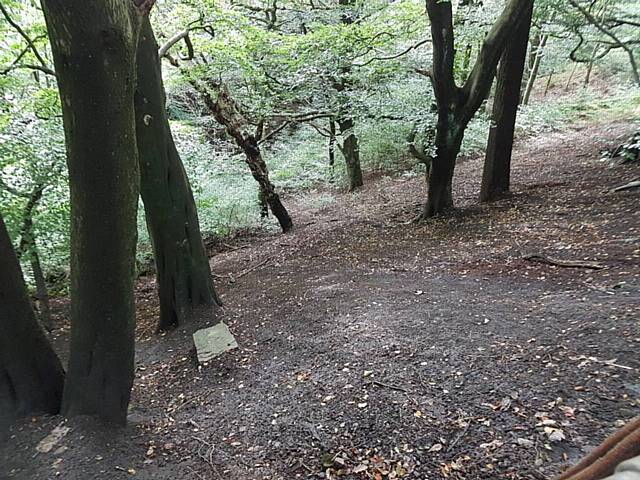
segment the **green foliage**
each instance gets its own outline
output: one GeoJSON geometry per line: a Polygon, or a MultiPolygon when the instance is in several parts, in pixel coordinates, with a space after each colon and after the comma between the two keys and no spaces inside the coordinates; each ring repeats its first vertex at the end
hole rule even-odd
{"type": "MultiPolygon", "coordinates": [[[[408,154],[408,139],[415,130],[415,142],[428,152],[432,148],[435,117],[431,85],[427,77],[415,72],[427,70],[432,62],[428,23],[423,0],[359,1],[346,8],[334,0],[319,4],[298,0],[279,0],[276,15],[269,11],[274,2],[263,0],[236,2],[166,0],[157,4],[152,17],[160,44],[187,27],[196,57],[189,59],[187,43],[181,40],[170,52],[178,68],[165,61],[163,66],[173,133],[192,185],[204,233],[225,236],[239,229],[255,227],[278,228],[274,219],[260,219],[257,187],[239,150],[213,118],[189,82],[194,79],[212,85],[224,83],[238,102],[252,129],[264,121],[266,134],[285,126],[260,146],[278,192],[305,197],[314,209],[335,201],[330,193],[300,193],[328,184],[340,188],[347,185],[344,162],[338,146],[342,140],[338,131],[334,169],[328,167],[328,117],[353,119],[364,173],[379,170],[390,172],[415,168],[416,160],[408,154]]],[[[8,22],[0,18],[0,127],[0,209],[17,243],[27,194],[38,184],[47,185],[35,218],[38,243],[47,272],[64,271],[68,263],[69,202],[60,107],[55,80],[40,69],[51,65],[42,14],[32,1],[7,0],[3,4],[32,40],[45,66],[8,22]]],[[[584,19],[584,15],[562,0],[537,0],[532,41],[547,33],[550,39],[543,52],[540,75],[568,74],[573,66],[567,54],[586,61],[598,44],[604,53],[609,38],[584,19]]],[[[576,121],[622,114],[640,106],[640,91],[626,87],[606,97],[588,88],[559,100],[534,98],[530,105],[521,108],[517,126],[518,136],[540,134],[576,121]]],[[[455,79],[461,85],[472,67],[486,32],[503,5],[499,0],[459,8],[454,1],[456,40],[455,79]]],[[[490,123],[488,109],[481,109],[468,127],[462,149],[463,156],[483,152],[490,123]]],[[[631,79],[628,55],[618,47],[595,59],[597,75],[617,75],[615,82],[631,79]]],[[[637,21],[640,1],[598,0],[591,8],[604,10],[608,16],[637,21]]],[[[151,252],[142,209],[140,209],[138,258],[142,266],[150,262],[151,252]]],[[[637,52],[640,46],[628,24],[611,27],[637,52]]]]}

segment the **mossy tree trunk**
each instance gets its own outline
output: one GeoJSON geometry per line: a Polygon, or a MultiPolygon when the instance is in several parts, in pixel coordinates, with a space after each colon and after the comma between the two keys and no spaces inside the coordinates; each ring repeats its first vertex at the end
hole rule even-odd
{"type": "Polygon", "coordinates": [[[148,2],[139,2],[141,9],[130,0],[118,0],[87,2],[83,0],[42,0],[54,60],[61,100],[67,149],[71,205],[71,332],[69,365],[64,391],[62,411],[66,416],[94,415],[108,422],[125,423],[134,375],[134,329],[135,321],[133,287],[137,233],[137,209],[139,182],[134,111],[134,92],[136,81],[136,48],[140,18],[148,2]]]}
{"type": "Polygon", "coordinates": [[[439,215],[453,206],[452,183],[456,160],[460,150],[466,127],[489,93],[499,59],[505,47],[523,16],[529,9],[533,0],[509,0],[500,16],[485,37],[472,70],[462,87],[457,86],[454,77],[455,54],[452,9],[451,2],[443,2],[436,0],[426,0],[427,12],[431,22],[431,30],[433,45],[433,68],[430,74],[437,105],[436,150],[432,163],[427,202],[419,218],[423,219],[439,215]]]}
{"type": "Polygon", "coordinates": [[[166,100],[157,45],[149,19],[145,18],[142,23],[137,52],[137,84],[135,96],[136,131],[140,170],[140,183],[147,224],[154,250],[160,306],[159,330],[165,330],[188,321],[200,307],[211,307],[219,303],[213,284],[210,266],[201,235],[196,206],[190,184],[173,138],[166,112],[166,100]]]}
{"type": "Polygon", "coordinates": [[[249,130],[249,123],[243,114],[240,107],[231,95],[225,84],[212,86],[216,97],[215,99],[208,88],[194,81],[194,86],[201,94],[207,107],[219,123],[225,127],[227,132],[235,141],[245,154],[245,160],[251,171],[253,177],[259,183],[261,198],[269,207],[271,211],[278,221],[284,234],[293,228],[293,223],[288,212],[282,203],[274,185],[270,180],[267,166],[262,156],[258,143],[258,138],[249,130]]]}
{"type": "Polygon", "coordinates": [[[486,202],[498,199],[509,191],[510,183],[511,160],[517,112],[520,101],[521,88],[526,57],[533,7],[532,3],[529,11],[524,15],[511,41],[503,53],[500,62],[497,78],[497,84],[492,114],[492,118],[485,158],[480,197],[480,202],[486,202]]]}
{"type": "Polygon", "coordinates": [[[60,409],[64,379],[64,373],[60,362],[37,322],[15,252],[2,217],[0,217],[0,434],[18,417],[36,412],[54,414],[58,413],[60,409]]]}
{"type": "Polygon", "coordinates": [[[342,153],[345,159],[346,166],[349,183],[349,191],[353,191],[362,186],[363,186],[363,177],[361,168],[360,157],[359,141],[354,131],[354,121],[350,118],[342,118],[337,121],[343,141],[340,147],[342,153]]]}
{"type": "MultiPolygon", "coordinates": [[[[350,78],[352,67],[347,61],[339,69],[339,75],[333,81],[334,88],[338,93],[338,103],[339,113],[337,118],[337,122],[342,139],[342,143],[339,147],[345,161],[349,185],[349,191],[354,191],[363,185],[363,176],[361,166],[360,151],[359,140],[355,132],[355,121],[351,110],[349,94],[352,82],[350,78]]],[[[343,14],[341,16],[341,22],[345,25],[351,25],[357,20],[357,16],[356,12],[352,10],[356,5],[356,0],[339,0],[339,5],[344,8],[343,14]]]]}

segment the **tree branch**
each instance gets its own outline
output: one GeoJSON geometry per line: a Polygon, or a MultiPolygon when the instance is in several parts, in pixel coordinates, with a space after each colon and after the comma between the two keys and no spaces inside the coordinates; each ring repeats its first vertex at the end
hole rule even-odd
{"type": "Polygon", "coordinates": [[[453,19],[451,2],[443,2],[436,0],[427,0],[426,5],[427,12],[431,23],[431,34],[433,45],[433,65],[430,77],[439,109],[447,109],[449,106],[442,103],[450,100],[457,96],[458,88],[455,83],[454,74],[454,64],[455,54],[453,28],[453,19]]]}
{"type": "Polygon", "coordinates": [[[13,20],[8,11],[0,2],[0,11],[3,15],[6,20],[27,43],[36,58],[40,63],[42,67],[46,69],[50,72],[53,72],[53,70],[49,69],[47,63],[41,55],[35,45],[34,42],[18,23],[13,20]]]}
{"type": "Polygon", "coordinates": [[[404,50],[396,54],[391,55],[387,56],[378,57],[374,57],[365,62],[361,64],[354,64],[353,67],[362,67],[366,66],[375,61],[382,61],[395,59],[405,55],[411,51],[431,41],[431,39],[424,39],[410,46],[404,50]]]}
{"type": "Polygon", "coordinates": [[[462,88],[462,92],[466,100],[464,108],[464,115],[469,119],[477,110],[485,99],[491,87],[498,62],[513,32],[517,27],[522,18],[526,17],[525,12],[533,6],[533,0],[509,0],[502,13],[493,25],[484,40],[472,71],[462,88]]]}

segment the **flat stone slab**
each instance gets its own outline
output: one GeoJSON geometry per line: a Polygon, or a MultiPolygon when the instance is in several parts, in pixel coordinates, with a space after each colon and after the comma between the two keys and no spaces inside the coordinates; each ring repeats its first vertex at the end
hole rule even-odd
{"type": "Polygon", "coordinates": [[[193,335],[194,342],[196,349],[199,363],[204,363],[210,361],[225,352],[238,347],[237,342],[229,330],[228,326],[223,321],[214,326],[196,331],[193,335]]]}

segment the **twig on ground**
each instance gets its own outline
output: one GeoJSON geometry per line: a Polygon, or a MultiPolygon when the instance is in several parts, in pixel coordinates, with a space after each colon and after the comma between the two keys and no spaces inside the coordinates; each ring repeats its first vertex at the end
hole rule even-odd
{"type": "Polygon", "coordinates": [[[242,272],[235,277],[236,279],[242,277],[264,265],[271,261],[272,257],[267,257],[265,260],[242,272]]]}
{"type": "Polygon", "coordinates": [[[471,421],[469,421],[464,429],[454,440],[447,448],[446,451],[447,452],[451,451],[464,436],[465,436],[469,429],[471,424],[471,421]]]}
{"type": "Polygon", "coordinates": [[[382,387],[388,388],[393,390],[400,391],[408,394],[408,390],[402,387],[394,385],[384,383],[376,380],[372,380],[370,383],[377,386],[382,387]]]}
{"type": "Polygon", "coordinates": [[[606,268],[605,266],[597,262],[583,261],[563,260],[537,253],[524,255],[522,258],[528,261],[543,263],[560,267],[571,268],[582,268],[598,270],[606,268]]]}

